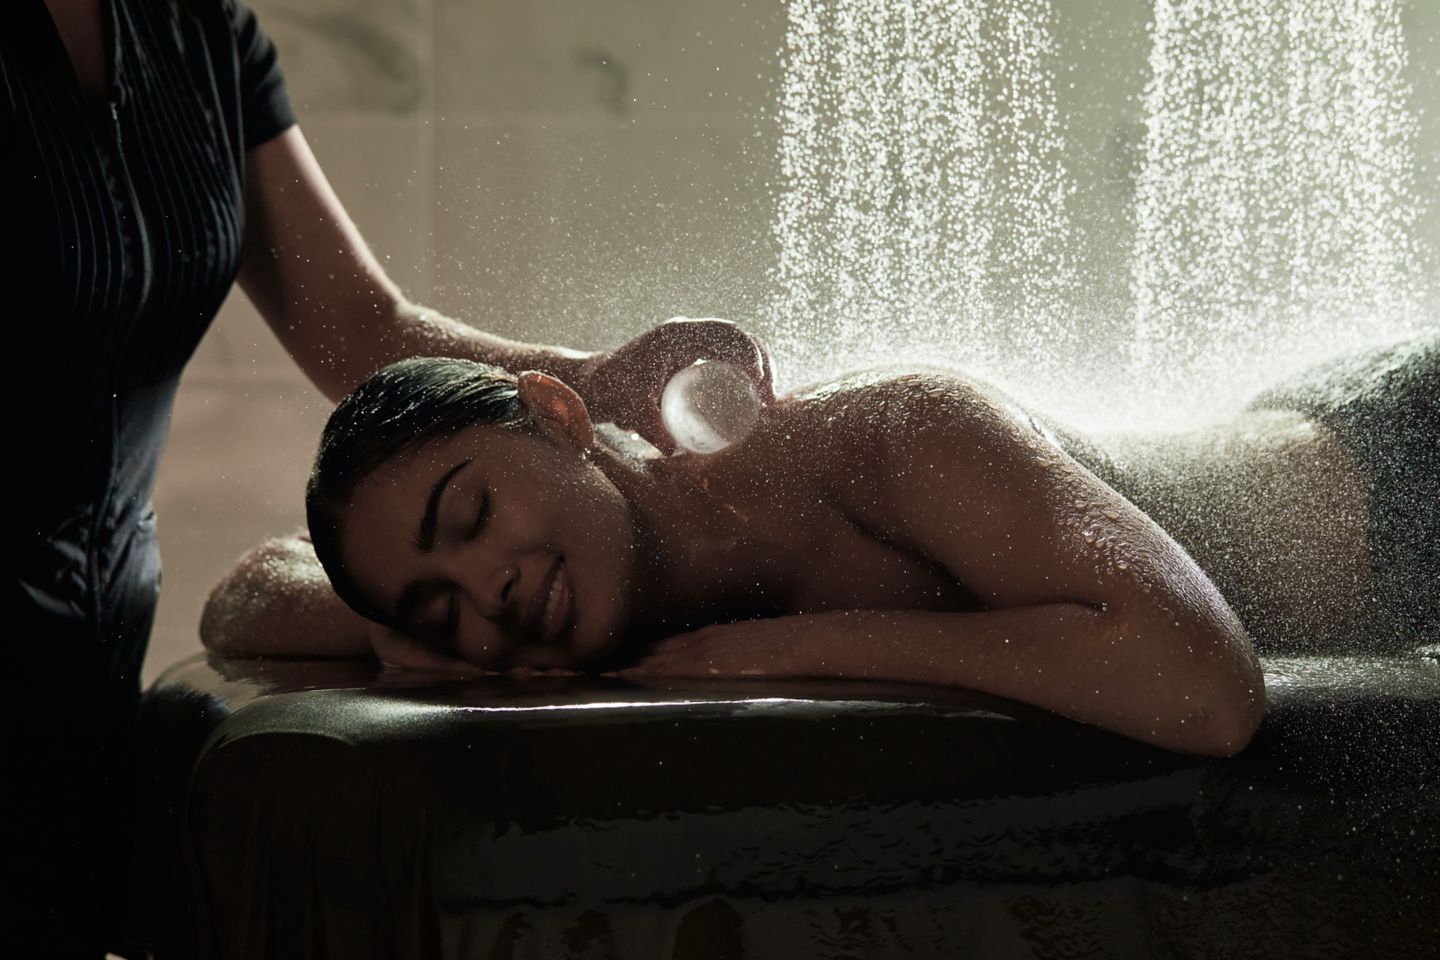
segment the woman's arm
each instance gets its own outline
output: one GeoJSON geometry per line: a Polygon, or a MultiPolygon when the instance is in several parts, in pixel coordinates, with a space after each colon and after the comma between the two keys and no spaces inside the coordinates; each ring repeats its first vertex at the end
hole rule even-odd
{"type": "Polygon", "coordinates": [[[250,550],[212,590],[202,614],[200,636],[205,648],[229,657],[346,658],[373,655],[383,663],[415,670],[442,672],[448,676],[482,673],[470,664],[359,616],[343,603],[333,589],[314,552],[308,534],[303,532],[271,539],[250,550]]]}
{"type": "Polygon", "coordinates": [[[670,321],[647,330],[611,353],[588,353],[557,346],[517,342],[489,334],[409,302],[376,260],[335,194],[298,127],[293,127],[247,154],[246,225],[239,276],[241,286],[292,357],[324,394],[337,401],[377,368],[410,356],[455,356],[515,370],[539,370],[561,378],[580,392],[597,421],[611,420],[635,430],[663,449],[673,449],[659,419],[658,399],[671,374],[700,357],[731,362],[752,373],[764,398],[772,397],[770,360],[762,343],[733,324],[713,319],[670,321]]]}
{"type": "Polygon", "coordinates": [[[1255,654],[1239,622],[1204,574],[1172,539],[1135,507],[1043,437],[1002,400],[960,383],[933,380],[925,390],[903,380],[887,386],[880,434],[870,446],[879,456],[858,457],[856,466],[870,482],[848,483],[847,512],[874,535],[933,559],[988,604],[984,612],[851,611],[711,627],[662,646],[636,673],[711,675],[718,673],[867,678],[965,687],[1023,701],[1160,746],[1201,754],[1231,754],[1249,742],[1264,710],[1263,681],[1255,654]]]}
{"type": "Polygon", "coordinates": [[[247,553],[212,590],[202,615],[199,634],[206,649],[229,656],[254,657],[358,657],[371,653],[375,635],[383,629],[350,611],[334,592],[315,555],[307,534],[269,539],[247,553]]]}
{"type": "Polygon", "coordinates": [[[1208,672],[1178,658],[1150,657],[1100,612],[1083,604],[1060,603],[961,613],[908,610],[850,610],[716,624],[660,642],[641,664],[614,673],[624,678],[683,677],[829,678],[937,685],[982,691],[1035,705],[1157,746],[1202,755],[1231,755],[1248,744],[1263,710],[1263,688],[1242,670],[1226,691],[1213,689],[1208,672]]]}

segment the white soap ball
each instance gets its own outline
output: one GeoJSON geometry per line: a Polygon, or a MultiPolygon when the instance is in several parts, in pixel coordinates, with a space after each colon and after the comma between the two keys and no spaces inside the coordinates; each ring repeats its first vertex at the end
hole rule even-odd
{"type": "Polygon", "coordinates": [[[755,384],[742,369],[730,363],[701,360],[675,374],[667,384],[661,398],[661,419],[676,443],[688,451],[699,454],[715,453],[746,438],[757,422],[761,407],[761,401],[755,384]]]}

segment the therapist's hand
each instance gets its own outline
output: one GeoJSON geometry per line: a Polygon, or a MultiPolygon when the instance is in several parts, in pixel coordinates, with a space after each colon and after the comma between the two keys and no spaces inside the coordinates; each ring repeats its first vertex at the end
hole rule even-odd
{"type": "Polygon", "coordinates": [[[594,422],[614,422],[622,428],[635,431],[666,454],[673,453],[677,447],[660,420],[660,397],[670,377],[699,359],[729,362],[750,373],[763,403],[774,401],[773,376],[769,353],[762,341],[730,322],[717,319],[696,319],[676,317],[652,328],[610,352],[599,354],[586,363],[576,389],[584,399],[594,422]]]}

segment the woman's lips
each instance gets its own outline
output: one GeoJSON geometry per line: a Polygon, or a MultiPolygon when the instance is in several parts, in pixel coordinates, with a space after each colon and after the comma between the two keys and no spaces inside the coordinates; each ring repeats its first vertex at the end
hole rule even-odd
{"type": "Polygon", "coordinates": [[[546,596],[533,634],[540,643],[550,643],[557,639],[568,625],[568,621],[572,600],[572,592],[565,562],[562,556],[557,561],[549,578],[546,596]]]}

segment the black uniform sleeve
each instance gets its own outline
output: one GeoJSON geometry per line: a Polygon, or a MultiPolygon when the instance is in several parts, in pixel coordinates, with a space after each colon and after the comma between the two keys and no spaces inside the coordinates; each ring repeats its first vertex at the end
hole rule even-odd
{"type": "Polygon", "coordinates": [[[230,0],[227,4],[240,63],[240,88],[245,150],[249,150],[277,136],[295,123],[295,116],[288,95],[274,44],[259,26],[256,16],[242,0],[230,0]]]}

